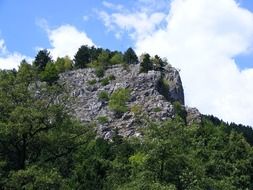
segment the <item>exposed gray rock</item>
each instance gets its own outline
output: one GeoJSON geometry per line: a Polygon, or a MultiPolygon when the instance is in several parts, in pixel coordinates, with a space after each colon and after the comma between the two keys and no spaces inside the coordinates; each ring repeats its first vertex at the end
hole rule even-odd
{"type": "Polygon", "coordinates": [[[180,76],[178,71],[174,68],[168,65],[164,68],[163,73],[163,78],[169,82],[169,86],[168,95],[170,101],[179,101],[183,106],[184,104],[184,93],[182,84],[180,76]]]}
{"type": "Polygon", "coordinates": [[[188,125],[195,124],[193,123],[197,124],[200,124],[202,122],[202,118],[201,114],[197,108],[194,108],[186,107],[187,116],[186,117],[186,121],[188,125]]]}
{"type": "MultiPolygon", "coordinates": [[[[138,136],[142,135],[138,132],[138,128],[145,118],[149,118],[153,121],[160,121],[175,117],[174,109],[172,103],[174,101],[178,101],[182,104],[184,104],[184,93],[179,73],[174,67],[167,67],[162,70],[164,71],[150,71],[147,73],[139,73],[139,65],[130,65],[128,70],[123,69],[121,66],[115,66],[106,70],[105,77],[109,77],[111,75],[115,75],[115,80],[111,80],[109,84],[104,86],[98,81],[102,80],[95,75],[95,70],[90,68],[86,69],[81,69],[60,74],[59,83],[65,86],[65,88],[69,97],[65,105],[69,110],[70,114],[78,118],[83,122],[88,122],[92,121],[96,122],[98,117],[103,116],[107,116],[108,122],[104,124],[98,124],[97,131],[99,135],[106,139],[110,139],[114,133],[113,131],[117,128],[120,135],[125,136],[138,136]],[[98,96],[102,91],[106,91],[110,95],[119,88],[129,88],[131,91],[131,96],[127,106],[129,107],[129,111],[123,114],[121,118],[115,118],[113,112],[108,107],[108,102],[99,100],[98,96]],[[168,81],[169,89],[162,89],[161,83],[161,79],[168,81]],[[165,90],[165,95],[160,93],[159,90],[165,90]],[[95,85],[93,81],[97,81],[95,85]]],[[[194,113],[191,109],[188,116],[189,121],[194,120],[194,113]]]]}

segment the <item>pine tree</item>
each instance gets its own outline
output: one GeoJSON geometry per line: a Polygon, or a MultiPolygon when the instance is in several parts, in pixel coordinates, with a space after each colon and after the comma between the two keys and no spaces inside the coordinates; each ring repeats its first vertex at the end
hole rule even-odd
{"type": "Polygon", "coordinates": [[[74,63],[76,68],[86,68],[88,63],[90,63],[91,59],[90,48],[86,45],[84,45],[80,47],[77,52],[75,56],[74,57],[74,63]]]}
{"type": "Polygon", "coordinates": [[[128,64],[137,64],[138,62],[138,58],[134,50],[130,47],[130,49],[129,47],[125,53],[124,54],[124,58],[123,56],[124,61],[128,64]]]}
{"type": "Polygon", "coordinates": [[[34,61],[33,63],[35,67],[36,67],[39,72],[43,71],[45,69],[46,65],[48,62],[52,62],[52,57],[51,59],[50,52],[46,49],[42,50],[40,50],[36,56],[34,61]]]}

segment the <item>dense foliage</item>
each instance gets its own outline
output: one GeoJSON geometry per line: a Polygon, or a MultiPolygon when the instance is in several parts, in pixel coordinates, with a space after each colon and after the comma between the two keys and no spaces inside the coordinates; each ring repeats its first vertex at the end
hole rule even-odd
{"type": "Polygon", "coordinates": [[[128,89],[123,88],[119,88],[114,92],[112,94],[109,101],[109,108],[114,112],[117,117],[120,117],[123,113],[127,112],[128,108],[126,104],[126,103],[130,98],[130,90],[128,89]]]}
{"type": "Polygon", "coordinates": [[[87,64],[90,63],[91,59],[91,49],[87,46],[81,46],[78,50],[76,54],[74,60],[76,69],[77,68],[83,68],[87,67],[87,64]]]}
{"type": "Polygon", "coordinates": [[[0,119],[0,173],[1,177],[0,182],[0,189],[62,189],[64,178],[69,175],[68,167],[71,165],[72,159],[64,160],[75,153],[78,147],[88,142],[88,139],[91,133],[90,128],[85,127],[73,120],[65,113],[60,105],[52,104],[59,90],[57,85],[52,86],[45,85],[43,89],[45,97],[44,98],[36,96],[37,90],[32,90],[36,84],[35,80],[29,80],[37,75],[28,64],[23,63],[18,72],[12,71],[0,71],[0,106],[1,110],[0,119]],[[58,162],[63,159],[60,163],[58,162]]]}
{"type": "Polygon", "coordinates": [[[45,68],[48,62],[52,62],[52,59],[50,55],[50,51],[49,53],[45,48],[44,50],[40,50],[36,56],[34,61],[33,63],[35,67],[36,67],[38,71],[43,71],[45,68]]]}
{"type": "Polygon", "coordinates": [[[138,58],[136,54],[132,48],[130,48],[132,47],[128,48],[124,54],[124,58],[123,56],[124,61],[128,64],[137,64],[138,62],[138,58]]]}
{"type": "Polygon", "coordinates": [[[141,66],[140,72],[148,72],[148,71],[153,69],[153,63],[151,62],[150,55],[148,54],[143,54],[142,57],[142,61],[140,63],[140,68],[141,66]]]}
{"type": "Polygon", "coordinates": [[[204,117],[208,120],[209,120],[215,125],[221,125],[225,126],[226,130],[227,131],[229,132],[233,130],[239,133],[243,134],[243,135],[249,144],[250,143],[253,147],[253,128],[250,126],[245,126],[241,124],[238,124],[240,125],[233,123],[227,123],[214,116],[210,115],[205,115],[204,117]]]}
{"type": "Polygon", "coordinates": [[[157,55],[156,55],[153,57],[152,57],[147,53],[143,54],[142,54],[140,58],[140,72],[144,72],[146,73],[151,70],[157,70],[162,71],[162,68],[168,64],[167,60],[165,59],[166,58],[162,59],[157,55]]]}
{"type": "MultiPolygon", "coordinates": [[[[36,64],[31,65],[23,60],[18,71],[0,71],[0,189],[11,189],[15,190],[26,189],[53,189],[126,190],[248,190],[253,189],[253,166],[252,129],[241,125],[228,124],[212,116],[206,116],[201,124],[195,124],[191,126],[185,126],[185,113],[179,103],[175,101],[176,118],[164,122],[155,123],[146,118],[145,127],[141,122],[139,127],[142,137],[123,138],[119,136],[116,127],[112,141],[107,141],[96,136],[93,127],[94,123],[83,125],[71,118],[54,100],[63,87],[58,85],[55,76],[62,72],[72,69],[72,61],[68,58],[60,58],[54,63],[51,59],[46,63],[38,60],[47,60],[43,58],[37,60],[36,64]],[[38,80],[47,81],[43,84],[38,80]]],[[[104,91],[98,95],[99,101],[108,102],[110,109],[116,113],[121,114],[129,110],[127,103],[131,94],[128,89],[119,89],[110,96],[104,91]]],[[[118,52],[101,51],[96,54],[95,47],[90,61],[97,59],[102,62],[111,61],[113,65],[123,59],[122,54],[118,52]]],[[[159,57],[149,58],[149,62],[161,66],[164,62],[159,57]]],[[[109,120],[104,114],[96,118],[99,124],[106,124],[109,120]]],[[[141,111],[137,104],[130,109],[136,114],[141,111]]],[[[113,75],[107,79],[113,81],[113,75]]]]}

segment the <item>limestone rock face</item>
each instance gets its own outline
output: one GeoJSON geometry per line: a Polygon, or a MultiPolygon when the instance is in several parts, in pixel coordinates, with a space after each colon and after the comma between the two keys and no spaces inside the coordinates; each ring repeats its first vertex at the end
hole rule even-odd
{"type": "Polygon", "coordinates": [[[179,73],[175,68],[168,66],[163,70],[164,79],[169,81],[169,87],[168,94],[169,100],[173,101],[177,101],[184,105],[184,93],[182,84],[181,79],[179,73]]]}
{"type": "Polygon", "coordinates": [[[113,79],[109,81],[109,84],[103,84],[102,80],[95,75],[95,70],[90,68],[71,71],[64,73],[60,75],[59,83],[65,87],[68,99],[65,106],[66,106],[71,114],[79,119],[83,122],[97,122],[97,131],[99,135],[106,139],[110,139],[113,135],[114,129],[118,129],[119,134],[125,137],[134,135],[139,136],[138,127],[143,125],[145,117],[153,121],[161,121],[166,120],[175,116],[174,109],[172,103],[174,101],[178,101],[182,104],[184,104],[184,93],[179,73],[174,67],[167,67],[162,71],[150,71],[147,73],[139,73],[139,65],[130,65],[127,70],[120,66],[115,66],[106,70],[104,78],[113,79]],[[99,99],[99,94],[102,92],[107,92],[109,96],[119,88],[126,88],[130,89],[131,95],[127,105],[129,109],[120,118],[116,118],[108,106],[108,101],[99,99]],[[166,80],[169,86],[166,92],[166,97],[159,92],[161,79],[166,80]],[[99,118],[104,118],[104,122],[99,122],[99,118]]]}
{"type": "Polygon", "coordinates": [[[186,117],[186,121],[188,125],[190,125],[194,123],[198,123],[198,124],[202,122],[202,118],[201,114],[197,108],[194,108],[186,107],[187,116],[186,117]]]}

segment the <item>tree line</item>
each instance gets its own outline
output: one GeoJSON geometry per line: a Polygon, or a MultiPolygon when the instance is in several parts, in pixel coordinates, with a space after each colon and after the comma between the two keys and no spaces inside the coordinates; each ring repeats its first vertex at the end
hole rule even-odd
{"type": "MultiPolygon", "coordinates": [[[[67,56],[63,57],[59,57],[55,60],[52,59],[50,52],[46,49],[40,50],[35,57],[32,66],[37,75],[37,78],[50,84],[55,83],[58,79],[58,75],[63,72],[76,69],[90,68],[94,68],[98,77],[103,77],[104,71],[114,65],[123,65],[123,68],[127,69],[129,65],[134,64],[140,64],[140,72],[147,72],[150,70],[158,70],[168,64],[168,62],[165,58],[163,59],[156,55],[152,57],[147,53],[142,54],[138,59],[138,57],[133,49],[130,47],[123,53],[119,51],[112,51],[108,49],[99,48],[92,46],[82,45],[78,50],[73,59],[67,56]]],[[[20,65],[28,64],[26,60],[23,60],[20,65]]]]}
{"type": "MultiPolygon", "coordinates": [[[[6,70],[0,71],[0,189],[7,190],[34,189],[43,190],[50,189],[129,190],[233,190],[253,189],[253,164],[252,129],[241,125],[228,124],[212,116],[206,116],[201,124],[193,124],[189,127],[185,123],[185,116],[179,103],[176,107],[176,114],[175,118],[162,122],[153,122],[147,116],[144,123],[140,122],[138,127],[143,136],[138,138],[134,137],[124,138],[119,135],[116,127],[111,141],[97,137],[95,131],[97,123],[93,122],[84,124],[69,116],[60,104],[52,103],[63,89],[58,83],[48,79],[49,73],[59,73],[76,68],[74,63],[67,57],[58,59],[54,62],[47,50],[41,50],[36,57],[32,66],[23,60],[18,70],[6,70]],[[45,96],[39,96],[36,85],[40,85],[45,96]],[[38,83],[39,80],[43,80],[48,83],[38,83]]],[[[130,93],[121,89],[117,91],[109,98],[104,94],[99,94],[100,98],[109,101],[109,108],[120,114],[125,111],[126,94],[130,93]]],[[[102,61],[102,54],[98,53],[98,57],[90,58],[85,67],[97,61],[102,61]]],[[[154,59],[145,55],[139,62],[154,63],[154,59]]],[[[141,117],[141,111],[133,107],[130,111],[135,113],[136,117],[141,117]]],[[[106,118],[100,118],[98,122],[106,122],[106,118]]],[[[117,53],[108,57],[112,59],[117,53]]],[[[127,64],[137,64],[131,61],[127,64]]],[[[154,65],[149,69],[156,69],[154,65]]]]}
{"type": "MultiPolygon", "coordinates": [[[[96,69],[97,73],[102,72],[110,66],[118,64],[126,64],[124,65],[133,64],[138,64],[138,57],[134,51],[131,47],[126,50],[126,52],[122,53],[118,51],[111,51],[107,49],[86,46],[84,45],[80,47],[75,55],[73,61],[67,56],[62,58],[58,58],[54,62],[49,51],[46,49],[39,51],[34,60],[32,65],[36,71],[40,80],[50,83],[56,82],[58,78],[58,74],[67,71],[74,69],[80,69],[90,67],[96,69]]],[[[20,65],[27,63],[24,59],[20,65]]]]}

